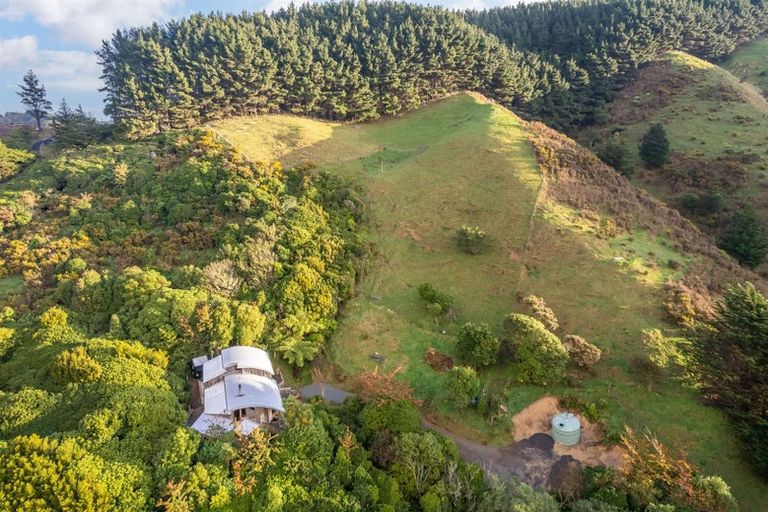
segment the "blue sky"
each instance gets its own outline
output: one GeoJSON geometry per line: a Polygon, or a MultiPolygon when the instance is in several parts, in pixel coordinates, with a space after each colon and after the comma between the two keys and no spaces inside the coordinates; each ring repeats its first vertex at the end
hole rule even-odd
{"type": "MultiPolygon", "coordinates": [[[[22,110],[16,91],[23,75],[30,68],[36,72],[47,89],[49,98],[56,106],[63,97],[72,105],[81,104],[88,111],[99,117],[103,116],[102,95],[98,93],[100,69],[93,51],[117,28],[140,25],[181,17],[197,12],[221,11],[234,12],[278,9],[289,4],[291,0],[221,0],[215,1],[193,0],[0,0],[0,113],[22,110]]],[[[417,3],[439,5],[454,8],[479,8],[509,4],[515,0],[417,0],[417,3]]]]}

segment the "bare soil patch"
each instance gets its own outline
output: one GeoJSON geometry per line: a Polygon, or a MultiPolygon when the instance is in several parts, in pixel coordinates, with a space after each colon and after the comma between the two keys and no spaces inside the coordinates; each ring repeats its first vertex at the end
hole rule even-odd
{"type": "Polygon", "coordinates": [[[453,368],[454,362],[451,357],[438,351],[432,347],[429,347],[424,354],[424,359],[427,364],[437,372],[444,372],[453,368]]]}
{"type": "MultiPolygon", "coordinates": [[[[571,446],[554,445],[554,452],[560,456],[569,455],[586,466],[602,465],[616,468],[620,467],[625,456],[624,450],[619,446],[608,446],[603,444],[604,433],[600,425],[591,423],[582,416],[577,414],[581,422],[581,438],[578,444],[571,446]]],[[[515,441],[520,442],[541,433],[549,433],[551,429],[551,421],[553,416],[562,411],[559,407],[559,400],[553,396],[545,396],[531,404],[513,417],[514,433],[515,441]]]]}

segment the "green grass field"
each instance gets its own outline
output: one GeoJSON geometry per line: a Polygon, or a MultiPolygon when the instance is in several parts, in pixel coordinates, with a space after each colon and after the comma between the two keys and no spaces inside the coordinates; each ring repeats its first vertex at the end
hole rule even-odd
{"type": "MultiPolygon", "coordinates": [[[[757,153],[761,158],[750,167],[762,180],[766,175],[764,167],[768,145],[765,134],[768,129],[768,103],[748,84],[740,83],[738,79],[723,69],[690,55],[679,52],[669,52],[664,60],[671,65],[672,70],[685,73],[688,78],[688,85],[668,96],[668,103],[659,109],[652,109],[647,119],[627,125],[616,124],[612,122],[602,129],[588,130],[579,137],[583,142],[590,142],[604,136],[607,130],[621,129],[631,147],[637,147],[642,136],[652,124],[660,122],[664,125],[670,140],[672,150],[695,156],[710,158],[719,156],[728,151],[757,153]],[[726,101],[712,93],[722,89],[731,94],[726,101]]],[[[644,109],[647,101],[653,106],[655,91],[647,91],[642,95],[626,98],[619,97],[617,102],[630,103],[626,108],[644,109]]],[[[643,80],[642,70],[638,82],[643,80]]],[[[639,155],[633,152],[638,163],[639,155]]]]}
{"type": "Polygon", "coordinates": [[[695,392],[671,378],[649,389],[632,374],[631,357],[641,354],[641,330],[654,327],[671,328],[663,318],[661,285],[676,273],[663,265],[672,258],[685,267],[691,258],[675,252],[663,237],[655,237],[643,231],[623,233],[615,237],[599,237],[600,223],[584,219],[568,208],[545,200],[534,213],[541,177],[528,136],[528,126],[511,113],[476,96],[463,93],[405,115],[364,124],[341,125],[285,116],[235,119],[212,125],[215,130],[255,160],[280,160],[287,164],[310,160],[324,168],[355,179],[366,186],[370,210],[369,232],[377,252],[356,298],[346,305],[329,354],[331,362],[351,377],[378,364],[369,357],[376,351],[386,358],[382,366],[388,370],[399,368],[441,424],[463,435],[498,445],[510,441],[509,428],[493,428],[473,411],[457,411],[448,404],[442,391],[442,377],[422,360],[428,346],[451,355],[458,327],[465,321],[487,322],[497,331],[505,313],[524,310],[518,300],[519,294],[540,294],[557,313],[565,333],[580,334],[606,350],[604,359],[580,388],[519,386],[510,368],[501,366],[483,372],[482,379],[494,388],[509,385],[508,409],[515,413],[545,394],[575,394],[588,401],[607,400],[610,425],[648,428],[676,449],[683,450],[707,472],[721,474],[733,487],[745,510],[760,510],[768,489],[742,463],[729,425],[717,411],[700,404],[695,392]],[[456,297],[457,318],[437,325],[418,298],[416,287],[426,280],[456,297]],[[494,240],[491,249],[478,257],[458,252],[453,234],[463,224],[482,226],[494,240]]]}
{"type": "Polygon", "coordinates": [[[738,77],[755,85],[764,91],[768,91],[768,38],[759,38],[739,48],[720,64],[720,65],[738,77]]]}

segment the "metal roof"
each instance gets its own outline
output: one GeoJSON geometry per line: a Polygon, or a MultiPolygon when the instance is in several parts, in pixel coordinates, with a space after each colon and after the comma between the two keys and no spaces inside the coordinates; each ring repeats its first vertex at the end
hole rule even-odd
{"type": "Polygon", "coordinates": [[[209,387],[204,393],[204,410],[206,414],[223,415],[230,415],[237,410],[247,408],[268,408],[280,411],[284,410],[279,388],[273,379],[261,376],[249,374],[234,374],[225,376],[223,380],[209,387]]]}
{"type": "Polygon", "coordinates": [[[269,355],[263,350],[255,347],[241,346],[234,346],[223,349],[221,354],[203,363],[203,382],[207,382],[232,370],[237,369],[255,369],[264,371],[272,375],[274,371],[269,355]]]}

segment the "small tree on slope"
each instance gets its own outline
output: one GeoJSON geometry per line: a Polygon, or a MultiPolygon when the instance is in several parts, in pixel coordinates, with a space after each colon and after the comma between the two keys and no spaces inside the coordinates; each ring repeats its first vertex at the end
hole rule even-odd
{"type": "Polygon", "coordinates": [[[640,147],[640,155],[643,161],[650,167],[662,167],[667,161],[670,149],[670,145],[665,130],[661,124],[655,124],[650,127],[648,132],[644,135],[640,147]]]}
{"type": "Polygon", "coordinates": [[[768,237],[760,219],[752,208],[745,208],[735,214],[720,241],[720,247],[731,255],[744,265],[754,268],[762,263],[768,253],[768,237]]]}

